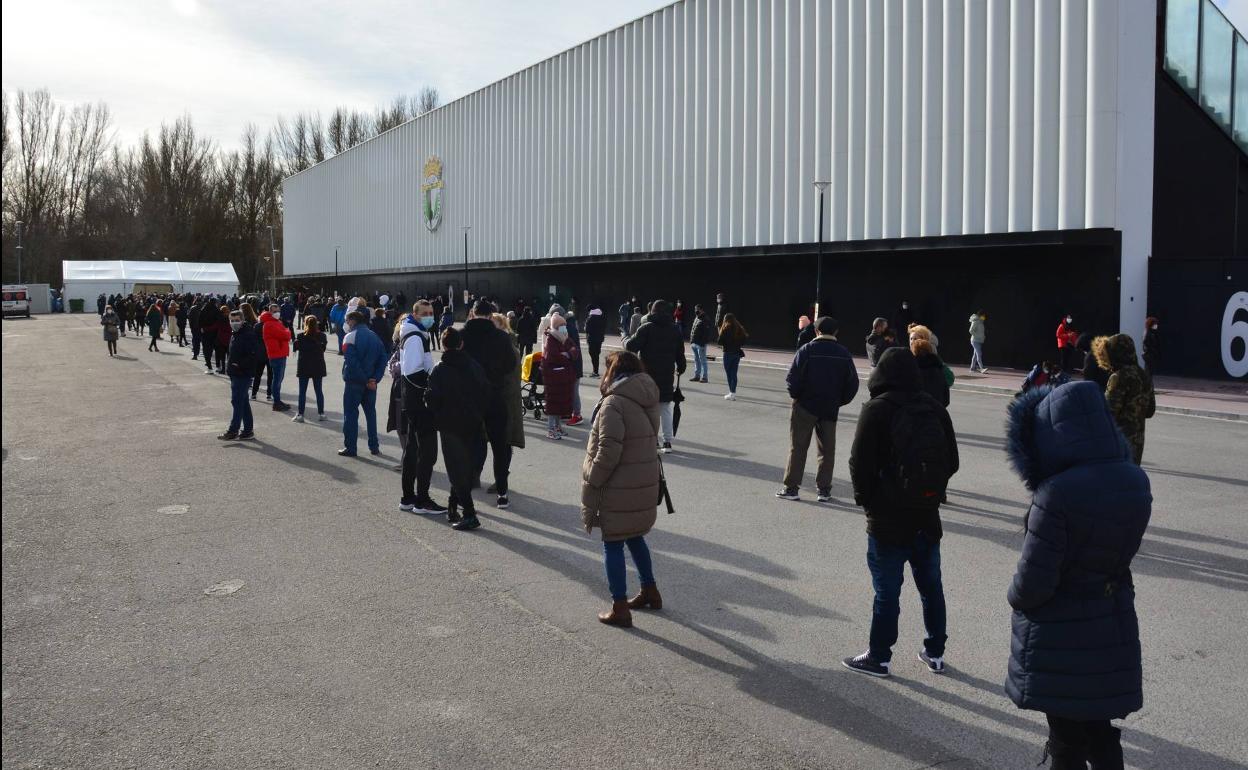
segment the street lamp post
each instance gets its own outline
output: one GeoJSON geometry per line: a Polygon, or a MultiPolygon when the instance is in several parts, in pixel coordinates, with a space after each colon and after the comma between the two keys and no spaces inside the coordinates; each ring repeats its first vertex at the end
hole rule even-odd
{"type": "Polygon", "coordinates": [[[821,314],[821,287],[823,256],[824,228],[824,198],[825,192],[830,183],[826,181],[815,181],[813,183],[818,192],[818,243],[815,294],[814,311],[816,320],[821,314]]]}
{"type": "Polygon", "coordinates": [[[22,281],[22,237],[24,224],[21,220],[16,222],[17,232],[17,243],[16,247],[17,257],[17,282],[19,285],[22,281]]]}
{"type": "Polygon", "coordinates": [[[464,300],[467,312],[470,308],[467,308],[468,301],[469,261],[469,254],[468,247],[470,226],[463,226],[464,236],[464,300]]]}
{"type": "Polygon", "coordinates": [[[270,298],[276,300],[276,259],[277,251],[275,247],[274,236],[274,228],[271,224],[267,226],[270,237],[270,247],[272,260],[271,263],[271,289],[270,298]]]}

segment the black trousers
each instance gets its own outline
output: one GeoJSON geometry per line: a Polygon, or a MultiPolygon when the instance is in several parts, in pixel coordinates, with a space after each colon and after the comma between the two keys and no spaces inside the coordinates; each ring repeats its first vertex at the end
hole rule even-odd
{"type": "Polygon", "coordinates": [[[198,357],[200,352],[201,340],[201,335],[194,329],[192,329],[192,336],[191,340],[192,354],[193,358],[198,357]]]}
{"type": "Polygon", "coordinates": [[[271,395],[272,391],[272,371],[267,358],[263,362],[258,365],[253,378],[251,393],[254,397],[258,392],[262,376],[267,374],[266,385],[266,394],[271,395]]]}
{"type": "Polygon", "coordinates": [[[202,346],[203,360],[207,369],[210,371],[213,369],[213,354],[215,346],[215,332],[211,335],[203,337],[202,346]]]}
{"type": "Polygon", "coordinates": [[[485,462],[488,447],[493,458],[494,481],[499,495],[507,494],[509,471],[512,453],[512,448],[508,440],[508,416],[505,402],[500,397],[493,397],[484,419],[485,433],[477,437],[474,447],[474,455],[475,478],[480,478],[485,462]]]}
{"type": "Polygon", "coordinates": [[[405,438],[402,456],[402,496],[404,501],[429,500],[432,473],[438,457],[437,432],[429,426],[428,415],[417,416],[409,414],[405,422],[405,438]]]}
{"type": "Polygon", "coordinates": [[[599,362],[603,340],[590,339],[588,342],[588,350],[592,367],[592,371],[594,375],[599,375],[599,362]]]}
{"type": "Polygon", "coordinates": [[[475,436],[440,432],[444,464],[451,487],[450,504],[458,506],[464,516],[476,515],[471,493],[474,470],[472,454],[472,446],[475,436]]]}
{"type": "Polygon", "coordinates": [[[1120,730],[1113,727],[1109,720],[1089,721],[1077,721],[1046,714],[1050,729],[1049,740],[1046,749],[1052,760],[1051,770],[1087,769],[1089,762],[1092,770],[1120,770],[1125,766],[1120,741],[1120,730]]]}

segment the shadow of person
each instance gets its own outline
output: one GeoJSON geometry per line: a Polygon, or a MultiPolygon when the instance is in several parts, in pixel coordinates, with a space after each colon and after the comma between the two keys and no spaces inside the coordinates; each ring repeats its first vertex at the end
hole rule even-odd
{"type": "Polygon", "coordinates": [[[269,444],[257,439],[250,441],[236,441],[224,442],[225,447],[239,447],[261,452],[266,456],[299,468],[323,474],[337,481],[354,485],[358,480],[357,474],[346,467],[333,463],[319,460],[311,456],[287,451],[273,444],[269,444]]]}

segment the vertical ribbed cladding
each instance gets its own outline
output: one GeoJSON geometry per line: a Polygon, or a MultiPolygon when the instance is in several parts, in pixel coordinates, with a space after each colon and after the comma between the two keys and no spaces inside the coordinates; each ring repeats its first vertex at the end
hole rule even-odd
{"type": "Polygon", "coordinates": [[[923,33],[922,112],[921,207],[920,235],[935,236],[941,234],[941,167],[943,104],[943,0],[924,0],[923,33]]]}
{"type": "Polygon", "coordinates": [[[718,148],[719,88],[720,74],[717,70],[719,45],[719,3],[706,0],[699,0],[700,41],[704,41],[699,51],[699,103],[705,107],[698,154],[701,165],[698,176],[702,205],[698,206],[699,215],[698,228],[702,242],[711,247],[717,246],[718,210],[718,148]]]}
{"type": "Polygon", "coordinates": [[[1093,2],[1089,4],[1088,45],[1088,104],[1087,177],[1085,211],[1085,227],[1113,226],[1115,222],[1116,200],[1116,174],[1118,163],[1118,88],[1117,65],[1119,32],[1119,3],[1093,2]]]}
{"type": "Polygon", "coordinates": [[[848,240],[858,240],[863,238],[865,221],[863,192],[865,188],[866,158],[865,130],[866,122],[866,12],[867,0],[849,0],[849,65],[848,74],[850,94],[849,99],[848,187],[847,196],[847,231],[844,237],[848,240]]]}
{"type": "Polygon", "coordinates": [[[865,239],[876,239],[882,237],[883,223],[883,147],[885,134],[884,117],[885,86],[884,79],[885,46],[884,23],[886,3],[879,0],[867,3],[866,12],[865,57],[865,97],[864,140],[865,156],[862,197],[863,201],[863,215],[862,234],[865,239]]]}
{"type": "MultiPolygon", "coordinates": [[[[833,76],[833,21],[834,11],[831,3],[815,2],[815,75],[814,80],[817,102],[814,135],[816,157],[814,175],[815,179],[826,181],[831,179],[832,150],[831,137],[832,102],[832,90],[830,81],[833,76]]],[[[828,201],[825,193],[823,206],[825,238],[828,231],[828,201]]],[[[814,216],[818,216],[818,209],[813,207],[814,216]]]]}
{"type": "Polygon", "coordinates": [[[941,235],[962,234],[962,217],[964,196],[963,177],[964,119],[965,0],[945,0],[943,10],[943,59],[942,63],[944,88],[942,118],[943,129],[941,146],[942,214],[941,235]]]}
{"type": "Polygon", "coordinates": [[[759,5],[751,0],[747,0],[742,13],[744,65],[742,75],[742,105],[738,119],[742,127],[743,143],[735,150],[741,159],[742,217],[740,224],[742,245],[756,245],[759,241],[757,212],[759,203],[758,164],[758,143],[760,76],[759,53],[759,5]]]}
{"type": "Polygon", "coordinates": [[[747,71],[751,77],[753,72],[746,69],[746,50],[749,40],[748,30],[751,26],[746,15],[746,0],[731,0],[731,45],[727,53],[730,61],[731,71],[731,96],[728,106],[728,131],[725,144],[721,150],[727,172],[726,182],[729,191],[730,201],[725,220],[721,226],[725,246],[741,246],[744,242],[744,223],[747,210],[745,202],[746,156],[748,121],[746,104],[747,86],[747,71]]]}
{"type": "Polygon", "coordinates": [[[885,0],[884,15],[884,34],[883,129],[885,133],[883,144],[882,238],[894,238],[902,236],[902,223],[904,178],[903,169],[906,156],[903,141],[904,115],[903,107],[904,87],[904,25],[903,0],[885,0]]]}
{"type": "Polygon", "coordinates": [[[965,234],[984,233],[987,142],[986,111],[988,72],[987,49],[988,0],[967,0],[964,15],[963,112],[963,204],[961,232],[965,234]]]}
{"type": "Polygon", "coordinates": [[[923,102],[923,3],[910,1],[903,4],[902,99],[902,112],[901,233],[901,237],[915,237],[920,235],[922,223],[922,206],[923,102]]]}
{"type": "Polygon", "coordinates": [[[767,160],[767,182],[769,213],[767,228],[767,243],[784,243],[784,196],[786,129],[786,58],[787,10],[784,0],[774,0],[771,4],[770,45],[770,69],[771,79],[768,97],[770,108],[771,142],[761,148],[767,160]]]}
{"type": "Polygon", "coordinates": [[[850,58],[849,43],[850,35],[848,2],[841,0],[834,3],[832,13],[833,66],[830,87],[832,91],[831,130],[831,149],[832,161],[828,204],[829,224],[828,236],[830,241],[840,241],[849,239],[847,218],[850,193],[849,180],[849,123],[850,88],[849,77],[850,58]]]}
{"type": "Polygon", "coordinates": [[[1008,231],[1031,231],[1034,170],[1033,165],[1034,134],[1035,48],[1034,44],[1035,14],[1035,0],[1011,0],[1010,51],[1010,118],[1009,207],[1008,231]]]}
{"type": "Polygon", "coordinates": [[[810,169],[802,167],[802,125],[805,107],[802,89],[802,70],[804,66],[802,55],[802,26],[803,12],[801,0],[786,0],[785,6],[786,18],[786,64],[785,81],[786,107],[783,115],[786,137],[783,167],[783,242],[809,241],[810,237],[803,237],[799,230],[801,204],[809,199],[809,195],[802,195],[802,179],[809,177],[810,169]]]}
{"type": "Polygon", "coordinates": [[[1011,14],[1010,4],[999,0],[988,0],[986,16],[986,79],[985,126],[986,133],[985,156],[985,213],[984,232],[1005,232],[1008,226],[1009,209],[1010,73],[1011,48],[1010,43],[1011,14]]]}
{"type": "Polygon", "coordinates": [[[1060,0],[1038,0],[1035,9],[1034,46],[1035,65],[1034,78],[1034,107],[1033,192],[1031,229],[1039,231],[1056,229],[1057,211],[1060,123],[1060,97],[1059,88],[1062,52],[1060,0]]]}

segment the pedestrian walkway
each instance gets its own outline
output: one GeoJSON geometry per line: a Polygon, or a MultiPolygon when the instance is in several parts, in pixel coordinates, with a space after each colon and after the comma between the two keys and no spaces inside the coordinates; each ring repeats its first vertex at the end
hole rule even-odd
{"type": "MultiPolygon", "coordinates": [[[[1159,375],[1155,380],[1158,412],[1216,419],[1248,421],[1248,382],[1206,380],[1159,375]]],[[[1018,370],[992,367],[987,374],[971,373],[956,365],[952,365],[956,378],[953,390],[1013,396],[1019,389],[1028,372],[1018,370]]],[[[748,347],[740,366],[787,371],[793,357],[793,351],[748,347]]],[[[865,356],[854,356],[860,378],[865,379],[870,373],[870,365],[865,356]]],[[[604,349],[620,348],[622,344],[619,335],[609,335],[604,342],[604,349]]],[[[718,352],[717,346],[710,346],[709,351],[712,360],[716,360],[718,352]]]]}

